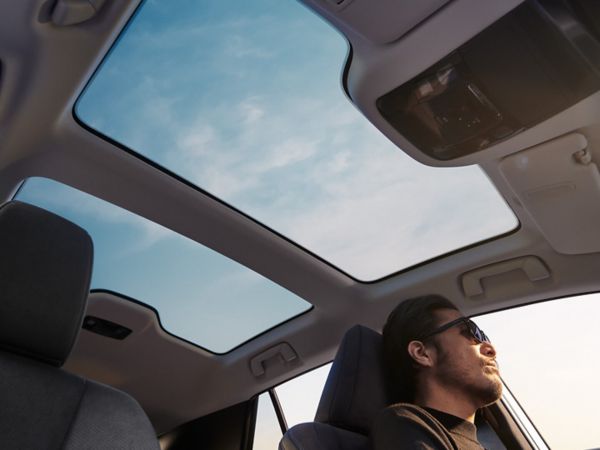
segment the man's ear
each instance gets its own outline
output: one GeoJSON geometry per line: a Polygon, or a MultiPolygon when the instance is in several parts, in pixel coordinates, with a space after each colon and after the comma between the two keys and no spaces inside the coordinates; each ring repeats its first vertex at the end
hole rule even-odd
{"type": "Polygon", "coordinates": [[[434,359],[433,350],[431,347],[427,347],[422,341],[414,340],[409,342],[407,350],[409,354],[416,363],[422,366],[428,367],[432,367],[434,363],[434,359]]]}

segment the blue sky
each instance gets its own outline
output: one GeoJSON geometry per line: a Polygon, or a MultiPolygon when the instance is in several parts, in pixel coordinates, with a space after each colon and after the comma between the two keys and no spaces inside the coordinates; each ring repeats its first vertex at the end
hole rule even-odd
{"type": "Polygon", "coordinates": [[[362,117],[341,91],[340,76],[347,52],[347,43],[336,31],[296,1],[261,0],[251,2],[183,1],[177,9],[156,1],[147,2],[78,104],[76,112],[84,122],[173,171],[285,235],[359,279],[374,280],[443,253],[510,230],[517,222],[479,168],[433,169],[414,162],[394,146],[362,117]]]}
{"type": "MultiPolygon", "coordinates": [[[[94,128],[164,166],[294,240],[359,279],[373,280],[445,252],[507,231],[516,226],[516,220],[479,168],[433,169],[414,162],[371,126],[344,96],[339,79],[347,51],[347,42],[333,29],[296,1],[260,0],[251,2],[181,1],[175,9],[168,3],[150,0],[145,3],[78,102],[75,114],[94,128]]],[[[49,208],[83,225],[94,237],[97,251],[93,287],[115,290],[157,307],[165,328],[220,353],[306,309],[309,304],[244,268],[149,221],[55,183],[36,179],[24,188],[20,197],[49,208]]]]}
{"type": "Polygon", "coordinates": [[[225,352],[265,330],[309,309],[310,304],[276,284],[239,264],[207,248],[156,224],[96,198],[50,180],[35,178],[28,181],[18,194],[19,199],[55,212],[85,228],[94,240],[94,264],[92,288],[115,291],[155,307],[159,312],[162,324],[169,331],[216,352],[225,352]]]}

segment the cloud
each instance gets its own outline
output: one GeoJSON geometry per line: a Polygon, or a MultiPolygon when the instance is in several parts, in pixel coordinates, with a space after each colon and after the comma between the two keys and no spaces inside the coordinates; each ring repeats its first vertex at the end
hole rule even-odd
{"type": "MultiPolygon", "coordinates": [[[[507,231],[513,222],[500,198],[478,168],[435,169],[418,164],[396,148],[356,111],[340,101],[329,104],[323,100],[301,96],[290,96],[280,103],[252,94],[232,106],[225,102],[198,109],[195,116],[187,121],[166,121],[161,131],[176,143],[165,152],[157,148],[156,158],[166,155],[167,165],[201,187],[239,208],[346,271],[362,279],[375,279],[471,243],[507,231]]],[[[172,117],[176,114],[168,109],[175,104],[165,101],[165,117],[172,117]]]]}
{"type": "Polygon", "coordinates": [[[326,148],[331,155],[319,170],[307,174],[306,183],[316,186],[320,193],[317,201],[296,200],[302,207],[294,205],[287,209],[279,207],[276,212],[263,211],[270,225],[344,270],[363,279],[374,279],[466,245],[506,231],[515,224],[505,205],[477,167],[455,169],[433,169],[417,163],[385,141],[382,136],[371,136],[369,130],[359,130],[354,136],[353,144],[326,148]]]}
{"type": "MultiPolygon", "coordinates": [[[[461,197],[454,198],[448,203],[438,197],[431,189],[411,188],[412,181],[393,183],[383,188],[372,184],[358,184],[345,190],[338,189],[337,196],[307,209],[301,216],[294,217],[280,226],[288,231],[288,235],[316,252],[339,267],[360,278],[368,280],[380,277],[506,230],[497,226],[497,211],[459,211],[457,207],[461,197]]],[[[467,192],[452,183],[434,183],[441,189],[447,189],[461,196],[467,192]]],[[[475,182],[477,177],[470,177],[475,182]]]]}
{"type": "Polygon", "coordinates": [[[272,58],[274,56],[274,52],[257,45],[251,45],[245,37],[238,35],[231,36],[228,36],[224,43],[224,51],[226,55],[237,59],[250,58],[262,59],[264,60],[272,58]]]}
{"type": "Polygon", "coordinates": [[[244,125],[248,126],[252,126],[258,122],[264,117],[265,113],[264,109],[260,106],[259,99],[253,97],[241,102],[238,106],[239,114],[242,118],[244,125]]]}
{"type": "Polygon", "coordinates": [[[302,138],[298,136],[294,136],[279,143],[275,143],[269,151],[265,152],[264,157],[255,162],[250,161],[249,165],[250,171],[257,175],[261,175],[272,170],[288,167],[289,166],[308,159],[316,153],[318,140],[316,139],[312,141],[306,138],[302,138]]]}
{"type": "Polygon", "coordinates": [[[339,65],[344,46],[329,44],[333,31],[321,22],[311,35],[296,16],[288,20],[275,21],[271,15],[257,13],[252,20],[239,17],[219,18],[203,23],[185,18],[176,26],[144,27],[119,56],[136,70],[140,78],[116,100],[123,103],[118,134],[149,157],[361,279],[376,278],[469,243],[506,231],[515,221],[479,168],[433,169],[415,162],[394,146],[346,100],[339,85],[339,65]]]}
{"type": "Polygon", "coordinates": [[[175,154],[170,155],[178,161],[180,157],[187,161],[191,160],[209,155],[217,144],[217,137],[214,128],[205,124],[199,124],[199,125],[175,138],[176,148],[175,154]]]}
{"type": "MultiPolygon", "coordinates": [[[[157,147],[154,154],[157,160],[166,160],[166,165],[205,189],[229,201],[234,201],[237,195],[260,189],[282,170],[293,170],[294,166],[313,157],[319,149],[321,139],[313,136],[304,136],[301,128],[297,127],[276,108],[256,96],[251,96],[240,101],[233,108],[225,104],[213,105],[210,112],[204,109],[199,110],[195,117],[162,127],[162,135],[168,135],[174,144],[166,151],[157,147]]],[[[296,103],[289,104],[289,109],[296,111],[297,116],[310,116],[319,105],[307,105],[303,98],[296,103]]],[[[149,142],[145,148],[151,148],[153,143],[149,142]]],[[[165,116],[171,116],[174,112],[167,112],[165,116]]]]}

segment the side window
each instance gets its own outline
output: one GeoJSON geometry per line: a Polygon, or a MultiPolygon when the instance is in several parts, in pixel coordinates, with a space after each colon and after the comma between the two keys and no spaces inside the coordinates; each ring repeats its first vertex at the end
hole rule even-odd
{"type": "Polygon", "coordinates": [[[331,364],[326,365],[288,381],[280,385],[275,389],[289,428],[299,423],[310,422],[314,421],[316,411],[324,385],[330,370],[331,364]]]}
{"type": "Polygon", "coordinates": [[[498,353],[497,357],[504,382],[543,437],[550,448],[599,448],[600,442],[597,421],[597,410],[600,403],[600,391],[597,380],[600,372],[600,353],[597,348],[600,341],[600,328],[597,323],[600,312],[600,294],[591,294],[540,303],[477,317],[476,322],[490,337],[498,353]]]}
{"type": "Polygon", "coordinates": [[[254,438],[253,446],[253,450],[276,450],[283,434],[272,402],[268,393],[264,393],[259,396],[254,438]]]}
{"type": "MultiPolygon", "coordinates": [[[[283,417],[287,424],[288,428],[300,423],[313,421],[319,401],[331,364],[324,366],[302,375],[280,385],[274,389],[283,417]]],[[[272,399],[267,391],[259,396],[253,446],[253,450],[276,450],[283,433],[272,399]]]]}

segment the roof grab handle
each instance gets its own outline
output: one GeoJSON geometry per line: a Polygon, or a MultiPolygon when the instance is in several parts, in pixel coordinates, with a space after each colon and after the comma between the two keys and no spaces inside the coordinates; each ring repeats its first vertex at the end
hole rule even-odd
{"type": "Polygon", "coordinates": [[[250,370],[255,377],[260,377],[265,375],[267,367],[276,366],[285,366],[298,360],[298,356],[291,346],[287,343],[283,342],[274,346],[251,358],[250,363],[250,370]]]}

